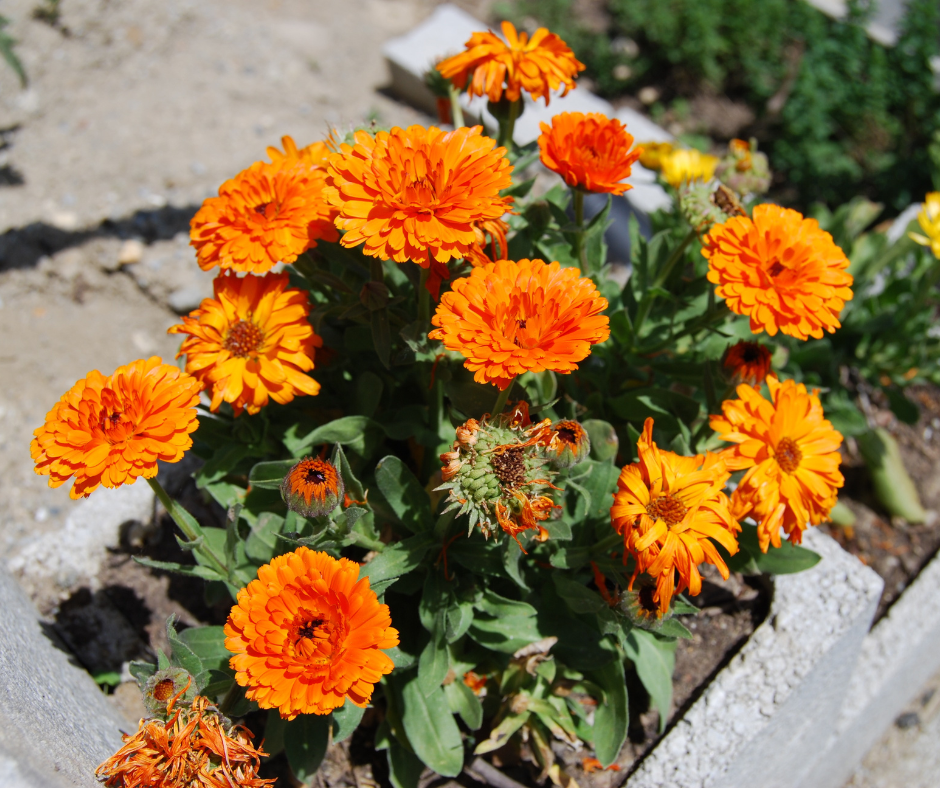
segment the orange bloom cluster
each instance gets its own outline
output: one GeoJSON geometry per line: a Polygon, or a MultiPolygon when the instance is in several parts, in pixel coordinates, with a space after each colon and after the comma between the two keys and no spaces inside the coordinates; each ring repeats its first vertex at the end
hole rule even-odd
{"type": "Polygon", "coordinates": [[[839,469],[842,437],[825,418],[817,392],[808,393],[806,387],[791,380],[780,382],[773,375],[766,378],[770,394],[769,402],[752,386],[742,385],[737,388],[738,399],[723,401],[722,406],[723,415],[711,416],[711,426],[723,440],[737,444],[721,453],[731,470],[749,469],[732,495],[731,506],[736,518],[752,517],[759,525],[758,532],[761,549],[766,552],[770,543],[779,548],[781,525],[792,543],[799,544],[806,527],[824,522],[835,503],[844,479],[839,469]]]}
{"type": "Polygon", "coordinates": [[[576,113],[554,115],[551,125],[540,123],[542,133],[538,139],[541,162],[549,169],[561,175],[569,186],[591,192],[621,194],[633,187],[621,182],[630,175],[632,166],[640,157],[642,148],[632,148],[634,139],[618,119],[609,119],[601,113],[576,113]]]}
{"type": "Polygon", "coordinates": [[[630,588],[639,572],[645,572],[656,579],[655,599],[661,616],[668,611],[673,594],[688,589],[693,596],[701,592],[701,577],[697,567],[704,562],[714,564],[726,580],[730,572],[711,539],[733,554],[738,550],[736,534],[741,529],[730,511],[728,500],[722,490],[730,474],[723,460],[715,454],[686,457],[658,449],[652,438],[653,420],[648,417],[637,445],[639,462],[624,467],[620,475],[611,514],[613,528],[624,537],[625,552],[635,557],[636,565],[630,588]]]}
{"type": "Polygon", "coordinates": [[[75,384],[47,414],[44,425],[36,430],[30,448],[36,474],[50,476],[49,487],[58,487],[74,476],[70,497],[76,499],[87,496],[101,485],[112,488],[131,483],[141,476],[148,479],[157,476],[158,461],[177,462],[192,445],[190,434],[197,429],[196,408],[201,387],[196,379],[155,357],[120,367],[108,378],[96,370],[75,384]]]}
{"type": "Polygon", "coordinates": [[[241,726],[233,726],[213,708],[210,699],[198,695],[189,707],[172,710],[179,696],[168,703],[169,722],[154,718],[141,720],[136,735],[123,734],[124,747],[96,769],[96,777],[108,788],[231,788],[236,785],[245,788],[264,788],[274,783],[275,779],[264,779],[257,776],[261,758],[267,754],[251,744],[252,733],[241,726]]]}
{"type": "Polygon", "coordinates": [[[226,648],[234,654],[230,662],[240,686],[248,687],[246,697],[257,702],[261,708],[278,708],[282,718],[293,719],[299,714],[327,714],[349,701],[363,708],[370,700],[375,682],[394,668],[393,662],[382,650],[399,645],[398,631],[392,627],[388,606],[379,603],[367,577],[359,579],[360,565],[345,558],[337,559],[301,546],[294,552],[276,557],[258,570],[258,577],[240,591],[225,626],[226,648]]]}
{"type": "Polygon", "coordinates": [[[217,267],[262,275],[279,262],[291,263],[303,252],[315,246],[318,239],[336,242],[338,235],[333,223],[334,213],[325,199],[327,145],[321,141],[299,151],[290,137],[283,137],[284,153],[275,148],[267,148],[273,163],[257,162],[221,185],[218,197],[207,199],[191,221],[191,245],[195,247],[200,268],[207,270],[217,267]]]}
{"type": "Polygon", "coordinates": [[[799,339],[822,338],[824,330],[832,333],[841,325],[838,317],[847,300],[851,300],[853,278],[847,271],[849,261],[827,232],[820,229],[817,221],[805,218],[796,211],[769,204],[754,207],[753,218],[735,217],[712,228],[704,240],[702,252],[709,261],[708,280],[718,286],[716,292],[734,313],[750,316],[750,329],[757,334],[765,330],[773,337],[779,332],[799,339]]]}
{"type": "Polygon", "coordinates": [[[588,277],[581,277],[578,268],[562,268],[559,263],[524,259],[517,262],[503,260],[473,269],[468,277],[454,280],[451,291],[444,294],[431,323],[438,327],[429,334],[429,338],[441,340],[448,350],[460,351],[467,359],[465,363],[478,383],[492,383],[503,391],[517,376],[527,371],[538,372],[548,369],[565,374],[577,369],[577,364],[589,355],[592,345],[605,341],[609,335],[609,320],[601,313],[609,306],[588,277]]]}
{"type": "Polygon", "coordinates": [[[491,102],[497,102],[505,96],[509,101],[518,101],[523,89],[535,99],[544,97],[546,106],[550,103],[550,92],[564,86],[563,96],[574,87],[577,74],[586,68],[561,38],[541,27],[529,38],[526,32],[519,33],[509,21],[503,21],[502,26],[505,42],[491,31],[474,33],[466,43],[464,52],[443,61],[437,65],[437,70],[459,88],[466,88],[470,96],[487,96],[491,102]]]}
{"type": "Polygon", "coordinates": [[[730,379],[736,383],[747,383],[753,385],[758,385],[770,374],[772,354],[767,347],[755,342],[740,341],[727,349],[723,357],[722,364],[730,379]]]}
{"type": "Polygon", "coordinates": [[[282,404],[292,401],[296,395],[317,395],[321,386],[306,373],[314,368],[315,348],[322,346],[322,341],[308,321],[309,310],[308,295],[305,291],[288,287],[290,277],[285,273],[240,278],[230,272],[225,272],[214,279],[214,299],[203,299],[199,308],[182,318],[183,324],[170,327],[168,333],[187,335],[176,356],[187,355],[186,371],[196,377],[211,394],[211,411],[217,411],[223,401],[231,404],[236,416],[244,410],[256,414],[271,399],[282,404]]]}

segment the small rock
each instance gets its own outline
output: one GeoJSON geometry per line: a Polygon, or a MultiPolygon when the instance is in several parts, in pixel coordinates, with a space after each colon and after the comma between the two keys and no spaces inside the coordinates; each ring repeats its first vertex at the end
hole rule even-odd
{"type": "Polygon", "coordinates": [[[129,265],[137,263],[142,259],[144,251],[144,245],[140,240],[136,239],[129,239],[123,242],[120,249],[117,260],[118,266],[129,265]]]}
{"type": "Polygon", "coordinates": [[[915,712],[906,712],[898,717],[895,722],[895,725],[902,730],[906,730],[918,726],[920,722],[919,715],[915,712]]]}
{"type": "Polygon", "coordinates": [[[49,218],[49,223],[54,227],[60,230],[68,232],[73,232],[79,228],[79,219],[77,213],[70,211],[53,211],[49,218]]]}

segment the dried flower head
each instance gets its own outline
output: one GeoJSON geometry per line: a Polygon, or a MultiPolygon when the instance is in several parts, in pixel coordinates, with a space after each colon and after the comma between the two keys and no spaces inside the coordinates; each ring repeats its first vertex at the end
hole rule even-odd
{"type": "Polygon", "coordinates": [[[545,28],[538,28],[530,39],[526,32],[519,33],[509,21],[503,21],[502,30],[505,41],[491,31],[474,33],[465,45],[466,50],[439,63],[436,69],[459,88],[466,88],[470,96],[487,96],[491,102],[498,102],[504,97],[509,101],[518,101],[524,89],[533,99],[544,98],[547,106],[550,102],[550,93],[564,86],[563,96],[574,87],[577,74],[586,68],[562,39],[545,28]]]}
{"type": "Polygon", "coordinates": [[[827,232],[820,229],[817,220],[805,218],[796,211],[769,204],[754,207],[753,218],[735,217],[713,228],[703,241],[702,253],[709,261],[708,280],[717,286],[716,292],[734,313],[750,316],[750,328],[755,334],[766,330],[771,337],[780,332],[800,339],[821,338],[824,331],[834,332],[841,325],[838,317],[847,300],[851,300],[853,277],[847,271],[849,261],[827,232]]]}
{"type": "Polygon", "coordinates": [[[679,188],[683,183],[696,180],[703,181],[709,181],[713,177],[719,161],[717,157],[708,154],[704,154],[695,149],[674,149],[667,153],[663,152],[660,157],[660,168],[663,179],[674,188],[679,188]]]}
{"type": "Polygon", "coordinates": [[[198,696],[197,688],[190,673],[182,668],[172,666],[155,672],[145,683],[141,690],[145,706],[152,716],[158,716],[165,719],[172,708],[172,704],[180,700],[184,703],[190,703],[198,696]]]}
{"type": "Polygon", "coordinates": [[[678,193],[680,208],[684,217],[699,236],[706,234],[714,225],[723,223],[733,216],[743,216],[747,215],[735,194],[727,186],[713,181],[705,182],[694,180],[683,182],[678,188],[678,193]]]}
{"type": "Polygon", "coordinates": [[[293,552],[275,558],[258,570],[258,577],[240,591],[225,626],[226,648],[234,654],[230,661],[239,685],[247,687],[246,697],[257,702],[261,708],[278,708],[282,718],[293,719],[299,714],[328,714],[347,700],[362,708],[369,703],[375,683],[395,667],[383,650],[399,645],[398,632],[392,627],[388,606],[379,603],[367,577],[359,579],[360,565],[345,558],[337,559],[301,546],[293,552]]]}
{"type": "Polygon", "coordinates": [[[319,517],[329,514],[343,500],[344,488],[342,477],[335,466],[327,460],[312,458],[305,458],[292,467],[281,483],[281,495],[289,509],[308,518],[319,517]]]}
{"type": "Polygon", "coordinates": [[[559,420],[553,426],[546,454],[556,468],[568,468],[581,462],[587,458],[590,452],[590,439],[586,430],[575,420],[559,420]]]}
{"type": "Polygon", "coordinates": [[[196,377],[211,394],[211,411],[217,411],[223,402],[229,402],[236,416],[246,409],[250,414],[258,413],[271,399],[282,404],[292,401],[296,395],[317,395],[321,386],[306,373],[313,369],[315,348],[322,346],[322,340],[314,331],[308,320],[309,311],[308,294],[303,290],[289,287],[289,275],[284,273],[239,277],[230,272],[224,272],[214,279],[214,298],[203,300],[199,308],[182,318],[182,324],[172,326],[167,333],[186,335],[177,356],[187,355],[186,371],[196,377]]]}
{"type": "Polygon", "coordinates": [[[749,142],[734,138],[729,144],[728,154],[720,160],[715,172],[717,178],[737,193],[745,195],[762,195],[770,188],[771,176],[767,155],[757,151],[757,142],[753,139],[749,142]]]}
{"type": "Polygon", "coordinates": [[[641,155],[642,149],[633,147],[634,139],[621,122],[598,113],[568,113],[555,114],[550,124],[540,123],[542,133],[538,139],[541,162],[549,169],[559,174],[569,186],[591,192],[621,195],[633,186],[622,182],[631,175],[631,167],[641,155]]]}
{"type": "Polygon", "coordinates": [[[549,419],[533,424],[528,417],[528,406],[524,401],[511,410],[495,416],[486,415],[479,421],[472,419],[457,429],[457,440],[450,451],[442,454],[444,483],[436,490],[447,490],[449,506],[445,510],[459,509],[458,516],[468,515],[468,534],[478,525],[487,538],[498,533],[497,526],[518,541],[518,534],[525,530],[540,529],[538,523],[547,519],[555,505],[551,498],[542,493],[551,487],[551,473],[545,469],[543,450],[551,440],[553,432],[549,419]]]}
{"type": "Polygon", "coordinates": [[[498,261],[473,269],[468,277],[454,280],[451,291],[444,294],[431,321],[437,328],[428,334],[430,338],[441,340],[448,350],[458,351],[466,357],[465,367],[474,373],[474,379],[480,383],[492,383],[502,390],[517,376],[527,371],[538,372],[548,369],[565,374],[577,369],[577,364],[589,355],[593,346],[609,337],[609,319],[601,313],[609,306],[590,278],[580,276],[580,270],[538,260],[498,261]]]}
{"type": "Polygon", "coordinates": [[[766,552],[770,543],[779,548],[781,526],[792,543],[799,544],[806,528],[826,521],[844,481],[840,471],[842,435],[825,418],[817,391],[807,392],[806,386],[789,379],[781,383],[773,375],[765,378],[771,396],[769,401],[756,389],[748,385],[737,386],[738,399],[723,401],[722,406],[723,415],[712,415],[710,424],[723,440],[736,444],[721,453],[730,470],[748,469],[732,495],[731,508],[737,518],[751,517],[758,522],[758,533],[761,549],[766,552]]]}
{"type": "Polygon", "coordinates": [[[746,383],[757,387],[770,374],[772,354],[769,348],[756,342],[740,341],[726,350],[722,360],[723,369],[734,384],[746,383]]]}
{"type": "Polygon", "coordinates": [[[75,384],[47,414],[44,425],[35,431],[30,450],[37,474],[50,476],[49,487],[58,487],[74,476],[70,498],[86,497],[100,485],[110,488],[132,483],[139,477],[154,478],[158,472],[158,461],[178,462],[192,445],[190,434],[197,429],[196,406],[201,388],[198,380],[155,357],[120,367],[108,378],[96,370],[75,384]]]}
{"type": "Polygon", "coordinates": [[[914,233],[909,233],[909,237],[917,243],[929,247],[934,255],[940,260],[940,192],[931,192],[926,195],[924,202],[917,216],[919,224],[924,234],[914,233]]]}

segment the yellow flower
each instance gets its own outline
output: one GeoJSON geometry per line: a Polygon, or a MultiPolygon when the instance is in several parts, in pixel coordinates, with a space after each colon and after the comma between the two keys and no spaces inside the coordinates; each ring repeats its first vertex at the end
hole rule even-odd
{"type": "Polygon", "coordinates": [[[918,214],[918,221],[926,236],[918,233],[909,233],[909,237],[917,243],[929,247],[935,256],[940,260],[940,192],[932,192],[927,194],[921,210],[918,214]]]}
{"type": "Polygon", "coordinates": [[[673,187],[678,188],[682,183],[693,180],[709,181],[714,175],[715,170],[719,162],[718,158],[709,154],[704,154],[694,149],[678,149],[661,155],[660,164],[663,179],[673,187]]]}

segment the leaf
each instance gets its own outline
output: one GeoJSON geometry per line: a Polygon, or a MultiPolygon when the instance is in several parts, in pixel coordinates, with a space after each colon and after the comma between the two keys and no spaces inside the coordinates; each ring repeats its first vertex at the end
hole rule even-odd
{"type": "MultiPolygon", "coordinates": [[[[432,632],[429,641],[419,657],[417,679],[425,695],[429,696],[440,688],[449,670],[449,656],[442,622],[432,632]]],[[[441,614],[438,619],[444,618],[441,614]]]]}
{"type": "Polygon", "coordinates": [[[432,536],[428,534],[420,534],[389,546],[370,562],[362,566],[360,573],[360,577],[368,576],[372,582],[398,577],[411,571],[419,565],[434,541],[432,536]]]}
{"type": "Polygon", "coordinates": [[[416,657],[412,654],[401,650],[399,646],[383,650],[393,662],[396,670],[405,670],[414,666],[417,661],[416,657]]]}
{"type": "Polygon", "coordinates": [[[388,307],[373,310],[370,316],[373,342],[376,354],[382,364],[386,369],[390,369],[391,342],[388,307]]]}
{"type": "Polygon", "coordinates": [[[343,480],[346,493],[352,499],[359,502],[364,502],[366,499],[366,492],[360,481],[353,472],[345,453],[340,445],[336,443],[332,454],[331,461],[338,470],[343,480]]]}
{"type": "Polygon", "coordinates": [[[187,671],[195,677],[202,672],[203,668],[201,661],[194,651],[179,639],[175,626],[176,616],[171,614],[166,621],[166,635],[172,650],[172,662],[187,671]]]}
{"type": "Polygon", "coordinates": [[[333,726],[332,733],[332,738],[333,744],[337,744],[343,741],[351,735],[358,726],[365,712],[365,708],[354,704],[347,698],[343,705],[335,709],[332,713],[333,726]]]}
{"type": "Polygon", "coordinates": [[[134,556],[134,561],[144,566],[151,568],[210,581],[227,580],[214,570],[208,567],[197,565],[184,565],[173,562],[169,562],[159,561],[140,556],[134,556]]]}
{"type": "Polygon", "coordinates": [[[456,777],[463,768],[464,754],[461,736],[455,720],[450,710],[442,687],[438,687],[427,697],[421,689],[416,675],[410,674],[412,678],[401,686],[401,717],[404,729],[417,756],[434,771],[446,777],[456,777]]]}
{"type": "Polygon", "coordinates": [[[325,755],[333,719],[327,715],[303,714],[284,724],[284,747],[288,762],[295,776],[303,783],[311,780],[319,767],[325,755]]]}
{"type": "Polygon", "coordinates": [[[608,422],[597,419],[591,419],[584,421],[581,425],[587,433],[590,441],[590,457],[600,462],[610,462],[615,459],[619,445],[619,439],[613,426],[608,422]]]}
{"type": "Polygon", "coordinates": [[[446,612],[446,625],[445,636],[448,643],[453,643],[465,634],[472,622],[474,617],[472,604],[466,602],[452,605],[446,612]]]}
{"type": "Polygon", "coordinates": [[[475,607],[481,611],[495,617],[514,616],[532,617],[537,615],[537,610],[533,606],[521,601],[511,600],[500,595],[489,589],[485,589],[479,600],[474,603],[475,607]]]}
{"type": "Polygon", "coordinates": [[[512,653],[529,644],[541,639],[545,636],[540,632],[536,618],[531,616],[509,615],[493,619],[475,618],[468,630],[469,636],[482,645],[502,653],[512,653]]]}
{"type": "Polygon", "coordinates": [[[211,458],[204,464],[195,475],[197,487],[201,489],[214,482],[220,481],[234,470],[238,464],[248,453],[248,447],[241,443],[224,445],[215,451],[211,458]]]}
{"type": "Polygon", "coordinates": [[[387,757],[389,769],[389,780],[395,788],[418,788],[418,782],[424,770],[424,763],[414,754],[393,739],[391,740],[387,749],[387,757]]]}
{"type": "Polygon", "coordinates": [[[252,488],[270,489],[279,490],[284,478],[298,461],[294,460],[283,460],[281,461],[268,461],[256,463],[249,473],[249,482],[252,488]]]}
{"type": "Polygon", "coordinates": [[[572,580],[559,573],[554,573],[552,576],[558,596],[564,600],[573,613],[580,614],[595,614],[607,607],[603,599],[596,593],[577,581],[572,580]]]}
{"type": "Polygon", "coordinates": [[[129,663],[129,671],[136,680],[142,689],[146,681],[156,672],[157,667],[151,663],[136,660],[129,663]]]}
{"type": "Polygon", "coordinates": [[[666,618],[661,622],[661,626],[656,631],[657,634],[663,636],[688,639],[692,639],[693,636],[690,630],[683,625],[677,618],[666,618]]]}
{"type": "Polygon", "coordinates": [[[225,646],[225,635],[223,626],[202,626],[188,628],[179,634],[179,640],[189,648],[200,661],[203,670],[216,669],[220,670],[228,668],[232,654],[225,646]]]}
{"type": "Polygon", "coordinates": [[[588,510],[588,518],[598,518],[609,519],[610,508],[613,504],[613,495],[617,488],[617,481],[620,471],[617,467],[607,462],[600,462],[590,461],[592,468],[590,475],[580,483],[588,491],[591,497],[591,504],[588,510]]]}
{"type": "Polygon", "coordinates": [[[378,487],[398,521],[414,533],[421,533],[429,530],[432,526],[429,496],[415,476],[398,457],[391,455],[380,460],[376,468],[375,475],[378,487]]]}
{"type": "Polygon", "coordinates": [[[675,643],[660,640],[650,633],[639,629],[633,629],[627,637],[625,649],[628,657],[633,661],[640,679],[648,693],[653,704],[659,711],[660,731],[664,730],[672,699],[672,677],[675,661],[675,643]]]}
{"type": "Polygon", "coordinates": [[[245,542],[245,552],[248,557],[261,564],[268,563],[274,556],[277,550],[278,537],[285,523],[284,518],[271,512],[262,512],[253,526],[245,542]]]}
{"type": "Polygon", "coordinates": [[[477,730],[482,726],[483,716],[483,706],[477,695],[463,681],[459,675],[454,681],[445,686],[445,693],[451,711],[460,715],[467,727],[473,731],[477,730]]]}
{"type": "Polygon", "coordinates": [[[604,690],[605,698],[603,702],[599,702],[595,713],[593,731],[595,752],[598,759],[604,767],[611,765],[617,758],[626,740],[629,721],[628,699],[623,664],[619,658],[592,672],[591,676],[597,685],[604,690]]]}
{"type": "Polygon", "coordinates": [[[359,451],[365,446],[365,432],[381,433],[381,426],[367,416],[347,416],[342,418],[329,422],[317,428],[303,437],[290,439],[285,435],[284,443],[294,456],[298,457],[306,453],[314,446],[324,444],[338,443],[344,445],[349,445],[359,451]]]}
{"type": "Polygon", "coordinates": [[[747,553],[754,562],[759,572],[770,574],[790,574],[804,571],[814,566],[821,560],[821,556],[813,551],[793,544],[788,541],[783,541],[778,549],[770,545],[766,554],[761,552],[758,538],[757,527],[749,524],[744,523],[738,539],[740,548],[747,553]]]}
{"type": "Polygon", "coordinates": [[[917,405],[907,398],[902,390],[892,387],[882,389],[888,398],[891,410],[898,419],[904,423],[909,425],[913,425],[917,423],[920,417],[920,411],[917,405]]]}

